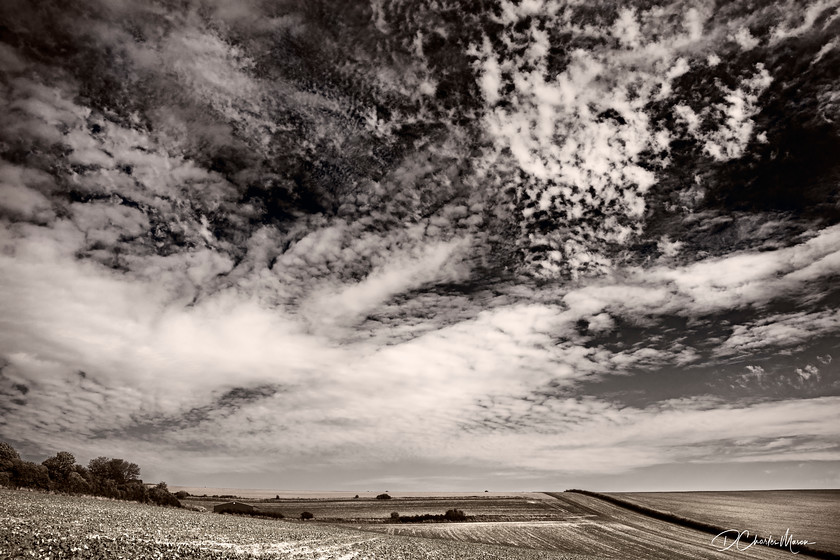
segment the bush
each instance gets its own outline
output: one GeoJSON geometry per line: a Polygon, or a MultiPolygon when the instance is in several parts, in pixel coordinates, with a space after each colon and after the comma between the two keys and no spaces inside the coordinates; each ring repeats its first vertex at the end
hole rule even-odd
{"type": "Polygon", "coordinates": [[[73,493],[87,493],[90,491],[90,487],[88,483],[80,473],[74,471],[68,474],[66,485],[66,491],[73,493]]]}
{"type": "Polygon", "coordinates": [[[444,514],[424,514],[409,516],[399,516],[395,519],[392,513],[392,520],[402,523],[422,523],[431,522],[435,523],[450,522],[460,522],[467,521],[467,517],[462,510],[454,509],[450,509],[444,514]]]}
{"type": "Polygon", "coordinates": [[[376,499],[384,500],[387,499],[391,499],[391,497],[389,494],[385,493],[384,493],[376,496],[376,499]]]}
{"type": "Polygon", "coordinates": [[[396,512],[392,512],[390,515],[391,520],[395,521],[399,521],[400,517],[399,513],[395,511],[396,512]]]}
{"type": "Polygon", "coordinates": [[[190,496],[191,495],[187,492],[183,490],[182,490],[175,493],[176,498],[180,500],[184,499],[190,496]]]}
{"type": "Polygon", "coordinates": [[[454,508],[453,509],[447,510],[445,514],[444,513],[444,518],[449,521],[466,521],[466,516],[463,511],[458,509],[454,508]]]}
{"type": "Polygon", "coordinates": [[[176,507],[182,507],[180,501],[172,494],[168,490],[166,483],[160,482],[158,485],[148,490],[148,499],[152,502],[158,505],[176,507]]]}
{"type": "Polygon", "coordinates": [[[301,521],[302,520],[307,520],[312,519],[315,517],[314,516],[311,512],[305,511],[300,514],[301,521]]]}

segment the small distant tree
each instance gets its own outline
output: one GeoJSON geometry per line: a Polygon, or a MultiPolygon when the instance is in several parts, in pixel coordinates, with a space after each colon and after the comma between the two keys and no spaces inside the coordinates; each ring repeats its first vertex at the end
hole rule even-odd
{"type": "Polygon", "coordinates": [[[376,499],[385,500],[391,499],[391,497],[390,495],[386,493],[383,493],[376,496],[376,499]]]}
{"type": "Polygon", "coordinates": [[[359,495],[357,493],[354,497],[354,499],[359,499],[359,495]]]}
{"type": "Polygon", "coordinates": [[[183,490],[182,490],[175,493],[176,498],[180,500],[186,499],[186,498],[190,496],[191,495],[187,492],[183,490]]]}
{"type": "Polygon", "coordinates": [[[466,516],[463,511],[456,508],[452,508],[454,509],[447,510],[445,514],[444,513],[444,518],[449,521],[466,521],[466,516]]]}
{"type": "Polygon", "coordinates": [[[314,516],[311,512],[305,511],[300,514],[301,521],[302,520],[309,520],[314,518],[314,516]]]}
{"type": "Polygon", "coordinates": [[[394,511],[395,512],[391,512],[390,517],[392,521],[398,522],[400,518],[400,516],[398,512],[394,511]]]}

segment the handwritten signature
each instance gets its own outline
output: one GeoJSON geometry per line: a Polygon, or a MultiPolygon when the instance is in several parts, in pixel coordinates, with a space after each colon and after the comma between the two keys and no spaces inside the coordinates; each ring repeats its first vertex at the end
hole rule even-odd
{"type": "Polygon", "coordinates": [[[739,531],[732,529],[722,532],[715,536],[710,543],[714,546],[718,546],[720,551],[725,551],[733,548],[738,551],[744,551],[756,545],[760,545],[772,547],[787,548],[792,554],[798,554],[800,550],[794,550],[794,547],[801,546],[812,545],[817,543],[804,540],[794,539],[787,528],[785,534],[778,539],[774,539],[772,535],[765,538],[761,538],[757,535],[752,537],[752,542],[749,542],[750,538],[749,530],[739,531]],[[722,538],[722,545],[720,541],[722,538]]]}

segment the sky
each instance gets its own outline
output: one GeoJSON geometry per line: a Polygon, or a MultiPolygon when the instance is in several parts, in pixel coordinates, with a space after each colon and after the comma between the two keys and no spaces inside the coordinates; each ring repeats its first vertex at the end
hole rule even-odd
{"type": "Polygon", "coordinates": [[[82,463],[101,455],[136,461],[145,480],[181,485],[300,490],[395,491],[662,490],[840,487],[840,59],[840,0],[775,2],[507,0],[365,1],[313,0],[5,0],[0,8],[0,436],[33,461],[66,449],[82,463]]]}

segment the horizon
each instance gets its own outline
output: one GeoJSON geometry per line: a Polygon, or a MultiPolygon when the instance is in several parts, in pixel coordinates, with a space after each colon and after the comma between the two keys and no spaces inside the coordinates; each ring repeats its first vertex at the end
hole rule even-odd
{"type": "Polygon", "coordinates": [[[0,13],[0,310],[0,437],[28,458],[70,451],[82,465],[96,456],[122,457],[141,466],[141,477],[177,486],[323,488],[544,488],[819,489],[840,487],[840,46],[840,5],[818,1],[701,3],[685,1],[578,4],[552,0],[456,2],[203,0],[166,2],[7,0],[0,13]]]}

